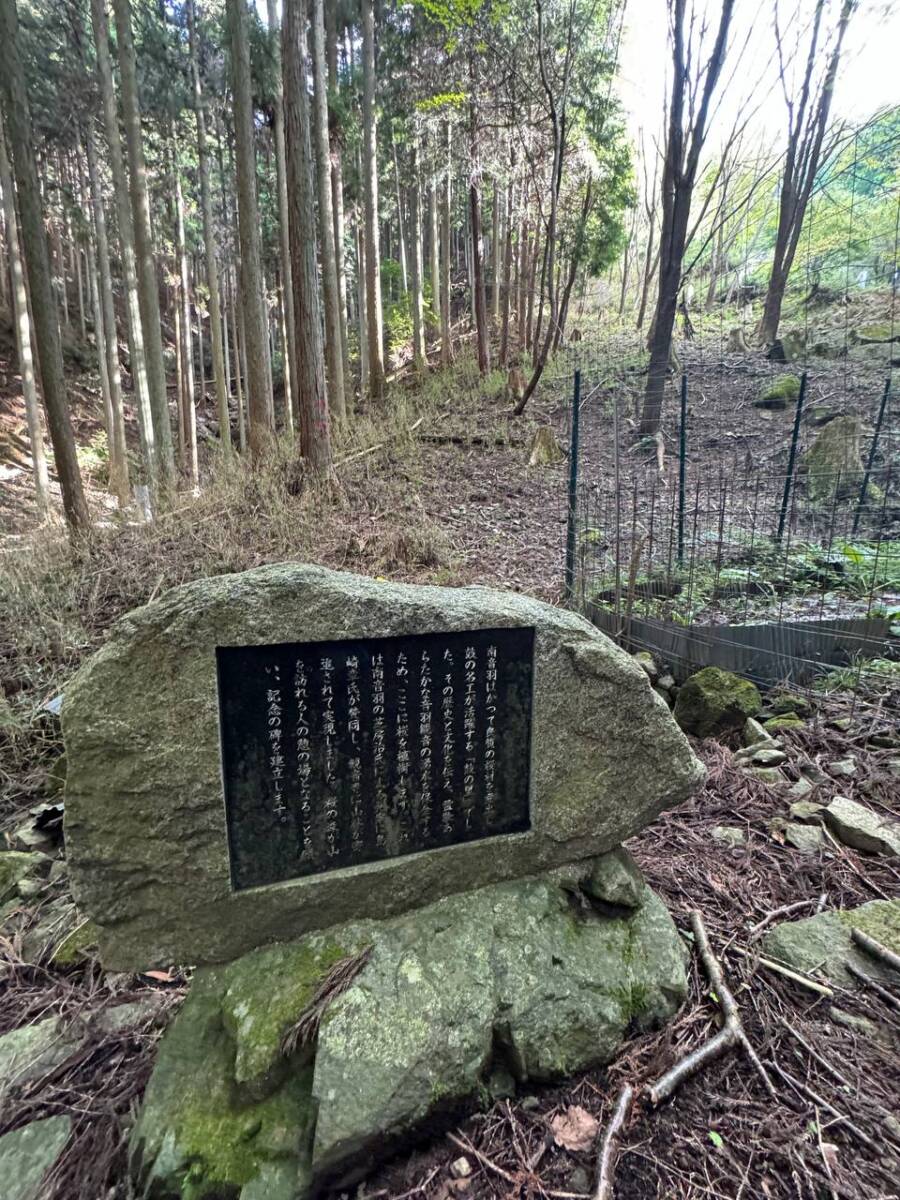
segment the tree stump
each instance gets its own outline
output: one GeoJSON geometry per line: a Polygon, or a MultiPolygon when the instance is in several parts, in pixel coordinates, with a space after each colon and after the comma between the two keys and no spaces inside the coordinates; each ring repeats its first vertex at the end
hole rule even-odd
{"type": "Polygon", "coordinates": [[[553,428],[549,425],[542,425],[536,430],[532,441],[529,460],[529,466],[538,466],[555,465],[564,460],[565,456],[557,441],[553,428]]]}

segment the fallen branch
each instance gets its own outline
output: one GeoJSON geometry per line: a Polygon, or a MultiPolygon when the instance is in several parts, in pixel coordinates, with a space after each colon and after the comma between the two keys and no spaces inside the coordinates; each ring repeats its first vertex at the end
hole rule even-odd
{"type": "Polygon", "coordinates": [[[619,1149],[618,1141],[632,1106],[635,1092],[630,1084],[625,1084],[621,1090],[615,1110],[601,1142],[593,1200],[613,1200],[614,1190],[614,1172],[619,1149]]]}
{"type": "Polygon", "coordinates": [[[900,1012],[900,1000],[873,978],[848,960],[844,962],[847,971],[875,993],[890,1007],[900,1012]]]}
{"type": "Polygon", "coordinates": [[[336,461],[334,464],[335,469],[359,458],[373,453],[382,448],[385,443],[381,442],[362,450],[355,452],[336,461]]]}
{"type": "Polygon", "coordinates": [[[433,444],[468,446],[505,446],[513,444],[507,439],[501,436],[487,437],[480,435],[435,434],[419,434],[419,440],[433,444]]]}
{"type": "MultiPolygon", "coordinates": [[[[386,443],[380,442],[369,447],[352,453],[342,458],[335,461],[333,465],[335,469],[355,460],[373,453],[382,448],[386,443]]],[[[407,428],[407,434],[412,434],[422,423],[425,417],[421,417],[407,428]]]]}
{"type": "Polygon", "coordinates": [[[698,911],[694,910],[689,914],[695,943],[711,987],[722,1010],[725,1021],[719,1032],[699,1047],[685,1056],[666,1073],[649,1086],[649,1098],[655,1106],[674,1093],[680,1084],[730,1047],[741,1045],[762,1080],[767,1092],[774,1098],[776,1091],[768,1074],[746,1035],[736,1001],[725,981],[721,966],[712,951],[702,918],[698,911]]]}
{"type": "Polygon", "coordinates": [[[834,989],[813,979],[809,976],[794,970],[772,959],[752,953],[740,947],[734,946],[734,951],[742,957],[756,961],[759,965],[827,998],[834,998],[834,989]]]}
{"type": "Polygon", "coordinates": [[[795,912],[818,902],[811,900],[803,900],[782,906],[766,913],[763,919],[749,929],[748,936],[751,940],[755,940],[760,934],[775,918],[795,912]]]}
{"type": "Polygon", "coordinates": [[[855,927],[850,930],[854,942],[874,957],[878,959],[900,975],[900,956],[861,930],[855,927]]]}

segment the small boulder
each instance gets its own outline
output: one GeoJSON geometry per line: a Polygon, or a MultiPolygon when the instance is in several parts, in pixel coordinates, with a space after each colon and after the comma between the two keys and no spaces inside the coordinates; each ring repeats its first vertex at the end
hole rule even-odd
{"type": "Polygon", "coordinates": [[[785,782],[784,777],[776,767],[754,766],[750,768],[750,773],[759,780],[769,786],[777,786],[785,782]]]}
{"type": "Polygon", "coordinates": [[[716,841],[733,849],[739,848],[746,844],[746,834],[743,828],[735,826],[727,826],[719,825],[712,828],[709,835],[716,841]]]}
{"type": "Polygon", "coordinates": [[[781,749],[762,746],[754,750],[751,760],[755,766],[764,767],[776,767],[787,761],[787,756],[781,749]]]}
{"type": "Polygon", "coordinates": [[[798,376],[791,374],[786,374],[778,377],[764,387],[757,398],[753,402],[753,406],[760,409],[777,411],[786,409],[789,403],[793,404],[797,402],[800,391],[801,382],[798,376]]]}
{"type": "Polygon", "coordinates": [[[55,1015],[0,1035],[0,1077],[7,1088],[18,1087],[51,1073],[89,1041],[92,1036],[112,1033],[135,1025],[157,1012],[161,993],[150,993],[143,999],[88,1013],[73,1022],[55,1015]]]}
{"type": "MultiPolygon", "coordinates": [[[[858,417],[846,415],[837,418],[824,427],[803,456],[801,468],[806,480],[807,491],[813,501],[823,503],[858,497],[864,471],[861,453],[861,423],[858,417]]],[[[868,494],[870,500],[874,500],[877,490],[871,483],[868,494]]]]}
{"type": "Polygon", "coordinates": [[[823,812],[823,819],[837,838],[846,845],[861,851],[886,855],[892,857],[900,856],[900,824],[854,801],[842,796],[835,796],[823,812]]]}
{"type": "Polygon", "coordinates": [[[789,810],[790,816],[797,821],[804,822],[816,821],[820,818],[825,806],[820,804],[804,800],[800,800],[791,804],[789,810]]]}
{"type": "Polygon", "coordinates": [[[93,950],[97,948],[99,931],[96,925],[92,921],[85,919],[67,934],[58,944],[52,954],[51,961],[55,967],[66,967],[75,965],[83,960],[93,950]]]}
{"type": "Polygon", "coordinates": [[[674,710],[675,719],[684,731],[699,737],[710,737],[730,732],[743,727],[748,717],[754,716],[761,708],[761,699],[757,688],[753,683],[718,667],[707,667],[690,677],[679,691],[674,710]]]}
{"type": "Polygon", "coordinates": [[[817,826],[789,822],[785,825],[783,833],[785,841],[795,847],[801,854],[812,855],[821,852],[825,847],[825,838],[822,829],[817,826]]]}
{"type": "Polygon", "coordinates": [[[831,762],[828,766],[829,771],[832,776],[837,776],[843,778],[849,778],[855,776],[857,772],[857,768],[856,761],[852,758],[848,758],[831,762]]]}
{"type": "Polygon", "coordinates": [[[0,852],[0,903],[15,897],[19,892],[21,883],[37,874],[48,861],[41,853],[10,850],[0,852]]]}
{"type": "Polygon", "coordinates": [[[657,682],[659,675],[659,670],[651,653],[645,650],[641,650],[632,655],[634,660],[648,676],[651,682],[657,682]]]}
{"type": "Polygon", "coordinates": [[[641,871],[628,851],[621,846],[597,859],[589,879],[585,885],[585,891],[596,899],[611,906],[632,909],[639,908],[647,891],[641,871]]]}
{"type": "Polygon", "coordinates": [[[799,768],[802,777],[807,780],[814,786],[820,786],[830,782],[830,778],[827,774],[817,763],[808,760],[800,763],[799,768]]]}
{"type": "Polygon", "coordinates": [[[807,779],[802,777],[792,784],[788,791],[788,795],[792,800],[801,801],[814,791],[814,785],[807,779]]]}
{"type": "Polygon", "coordinates": [[[783,692],[767,697],[767,706],[773,714],[778,715],[793,714],[798,716],[807,717],[812,713],[812,705],[807,698],[799,694],[783,692]]]}
{"type": "MultiPolygon", "coordinates": [[[[647,1029],[675,1013],[686,996],[685,951],[668,912],[647,887],[636,911],[609,916],[573,903],[571,890],[545,876],[456,895],[391,920],[354,922],[260,949],[227,964],[198,969],[187,999],[163,1038],[130,1143],[139,1191],[144,1187],[160,1200],[185,1200],[184,1179],[190,1178],[194,1196],[304,1197],[341,1180],[341,1189],[417,1132],[452,1122],[484,1096],[499,1066],[521,1085],[555,1080],[609,1061],[631,1029],[647,1029]],[[320,989],[350,962],[359,964],[344,990],[335,987],[317,1035],[300,1042],[286,1040],[302,1016],[321,1010],[320,989]],[[283,1171],[293,1178],[293,1190],[266,1190],[272,1171],[283,1171]]],[[[570,882],[585,887],[593,867],[580,863],[570,882]]]]}
{"type": "Polygon", "coordinates": [[[741,735],[742,745],[749,748],[764,743],[774,743],[774,738],[763,727],[761,723],[754,718],[751,717],[746,720],[741,735]]]}
{"type": "Polygon", "coordinates": [[[830,981],[843,987],[858,988],[859,982],[845,967],[847,960],[868,975],[878,979],[889,979],[890,969],[858,948],[852,939],[851,930],[857,927],[896,953],[900,953],[900,900],[870,902],[852,910],[825,911],[808,918],[776,924],[763,938],[762,945],[765,952],[778,960],[807,973],[823,973],[830,981]]]}
{"type": "Polygon", "coordinates": [[[42,1185],[47,1173],[59,1157],[69,1137],[72,1124],[71,1116],[55,1115],[23,1126],[0,1137],[0,1195],[5,1200],[33,1200],[45,1194],[42,1185]]]}
{"type": "Polygon", "coordinates": [[[774,734],[785,730],[804,729],[804,724],[803,720],[796,716],[788,714],[778,715],[768,718],[763,724],[764,729],[769,733],[774,734]]]}

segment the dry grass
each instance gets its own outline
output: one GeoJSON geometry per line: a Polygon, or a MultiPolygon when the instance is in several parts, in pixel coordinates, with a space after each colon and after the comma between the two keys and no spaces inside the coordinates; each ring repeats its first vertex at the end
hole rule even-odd
{"type": "Polygon", "coordinates": [[[58,524],[0,545],[0,821],[44,792],[47,768],[61,751],[57,721],[42,710],[45,703],[64,688],[67,678],[102,641],[109,626],[124,613],[185,582],[281,561],[312,561],[339,568],[403,578],[427,579],[452,567],[453,547],[449,538],[423,510],[416,491],[422,448],[410,428],[422,414],[413,397],[401,392],[389,412],[359,421],[338,449],[337,484],[323,486],[305,475],[291,443],[280,441],[262,468],[251,469],[247,461],[211,462],[199,495],[180,493],[152,525],[138,520],[134,513],[104,515],[89,539],[73,547],[58,524]]]}

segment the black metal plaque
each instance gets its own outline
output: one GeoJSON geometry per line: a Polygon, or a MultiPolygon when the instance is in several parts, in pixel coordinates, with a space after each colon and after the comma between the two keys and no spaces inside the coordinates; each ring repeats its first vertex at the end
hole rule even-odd
{"type": "Polygon", "coordinates": [[[529,780],[534,628],[522,627],[359,640],[216,648],[222,765],[232,884],[238,890],[433,848],[530,829],[529,780]]]}

